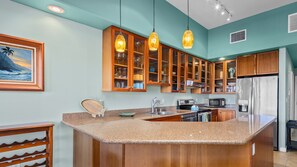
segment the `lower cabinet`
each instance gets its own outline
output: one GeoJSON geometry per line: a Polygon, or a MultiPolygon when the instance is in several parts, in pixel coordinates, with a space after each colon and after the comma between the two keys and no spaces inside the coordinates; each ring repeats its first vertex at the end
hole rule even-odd
{"type": "Polygon", "coordinates": [[[235,116],[236,112],[235,110],[227,110],[219,109],[218,112],[218,121],[221,122],[233,119],[237,116],[235,116]]]}
{"type": "Polygon", "coordinates": [[[159,118],[147,119],[147,121],[160,121],[175,122],[182,121],[181,115],[176,115],[174,116],[168,116],[159,118]]]}
{"type": "Polygon", "coordinates": [[[217,122],[218,120],[218,109],[214,109],[216,110],[212,110],[212,117],[211,121],[213,122],[217,122]]]}

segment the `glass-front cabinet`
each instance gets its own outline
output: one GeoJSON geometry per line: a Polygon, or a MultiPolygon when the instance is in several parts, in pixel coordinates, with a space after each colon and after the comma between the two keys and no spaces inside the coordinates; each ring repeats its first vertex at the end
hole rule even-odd
{"type": "Polygon", "coordinates": [[[159,63],[160,57],[159,50],[155,51],[149,51],[148,60],[148,84],[154,85],[155,84],[160,84],[160,76],[159,78],[160,72],[160,68],[158,67],[160,67],[159,63]]]}
{"type": "Polygon", "coordinates": [[[133,58],[132,63],[133,65],[132,76],[133,89],[139,91],[144,90],[146,89],[145,78],[145,62],[146,56],[145,58],[146,46],[146,39],[141,37],[135,36],[134,35],[133,44],[133,58]]]}
{"type": "Polygon", "coordinates": [[[180,51],[179,62],[179,69],[178,76],[179,76],[178,78],[179,92],[184,93],[186,92],[186,71],[187,73],[186,65],[186,61],[187,55],[185,53],[181,52],[180,51]]]}
{"type": "Polygon", "coordinates": [[[187,79],[185,80],[189,80],[194,81],[194,77],[193,73],[194,69],[194,57],[190,55],[188,55],[187,58],[187,79]]]}
{"type": "Polygon", "coordinates": [[[102,85],[102,90],[105,91],[138,91],[142,92],[146,91],[146,75],[145,77],[146,69],[146,62],[145,64],[146,56],[147,41],[145,38],[141,37],[120,29],[112,26],[105,30],[104,31],[103,36],[104,40],[103,45],[103,51],[102,76],[103,80],[102,85]],[[126,49],[122,52],[117,52],[115,48],[115,39],[120,33],[124,36],[126,43],[126,49]]]}
{"type": "Polygon", "coordinates": [[[179,91],[178,82],[179,81],[178,78],[178,72],[179,52],[177,50],[173,50],[172,59],[172,84],[171,82],[172,86],[171,91],[173,92],[177,92],[179,91]]]}
{"type": "Polygon", "coordinates": [[[229,60],[225,61],[226,70],[225,74],[226,78],[225,83],[226,83],[225,88],[225,93],[236,93],[236,81],[237,77],[236,66],[236,60],[229,60]]]}
{"type": "Polygon", "coordinates": [[[214,63],[214,93],[223,93],[224,91],[224,83],[225,85],[224,80],[224,62],[216,62],[218,63],[214,63]]]}
{"type": "Polygon", "coordinates": [[[170,84],[170,74],[169,76],[170,70],[170,63],[171,51],[170,47],[168,47],[163,45],[161,46],[162,50],[161,67],[162,71],[161,72],[161,84],[165,86],[169,86],[170,84]]]}
{"type": "Polygon", "coordinates": [[[193,69],[193,78],[194,82],[198,82],[197,83],[201,82],[201,60],[198,58],[194,58],[193,65],[194,66],[193,69]]]}

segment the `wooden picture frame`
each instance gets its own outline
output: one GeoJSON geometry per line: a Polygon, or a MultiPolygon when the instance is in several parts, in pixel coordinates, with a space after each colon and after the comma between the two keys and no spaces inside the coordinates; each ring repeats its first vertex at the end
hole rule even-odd
{"type": "Polygon", "coordinates": [[[26,39],[7,35],[3,34],[0,34],[0,90],[7,90],[30,91],[44,91],[44,43],[26,39]]]}

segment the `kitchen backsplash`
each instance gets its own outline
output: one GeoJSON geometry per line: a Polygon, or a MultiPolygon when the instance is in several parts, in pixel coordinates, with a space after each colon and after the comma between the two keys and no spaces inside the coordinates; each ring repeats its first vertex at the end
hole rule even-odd
{"type": "Polygon", "coordinates": [[[149,108],[151,104],[151,100],[155,97],[157,97],[162,100],[163,100],[162,104],[159,106],[176,106],[177,99],[193,99],[197,100],[198,104],[208,104],[208,99],[211,98],[226,98],[226,103],[229,104],[236,104],[236,95],[231,95],[227,94],[219,95],[196,94],[192,94],[191,95],[190,90],[186,91],[190,93],[161,93],[160,91],[160,87],[152,86],[148,86],[147,91],[147,92],[142,93],[120,92],[102,92],[101,96],[100,96],[96,99],[100,99],[104,101],[104,103],[108,110],[121,109],[145,108],[149,108]]]}

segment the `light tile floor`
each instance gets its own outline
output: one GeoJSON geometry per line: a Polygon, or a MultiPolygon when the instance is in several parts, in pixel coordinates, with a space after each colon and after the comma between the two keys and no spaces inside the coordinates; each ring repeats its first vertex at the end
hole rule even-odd
{"type": "Polygon", "coordinates": [[[285,153],[283,152],[274,152],[274,167],[297,167],[297,151],[292,151],[288,152],[285,153]]]}
{"type": "MultiPolygon", "coordinates": [[[[274,167],[297,167],[297,151],[290,151],[285,153],[283,152],[274,152],[274,167]]],[[[297,130],[293,131],[292,136],[292,140],[297,141],[297,131],[295,131],[297,130]]]]}

